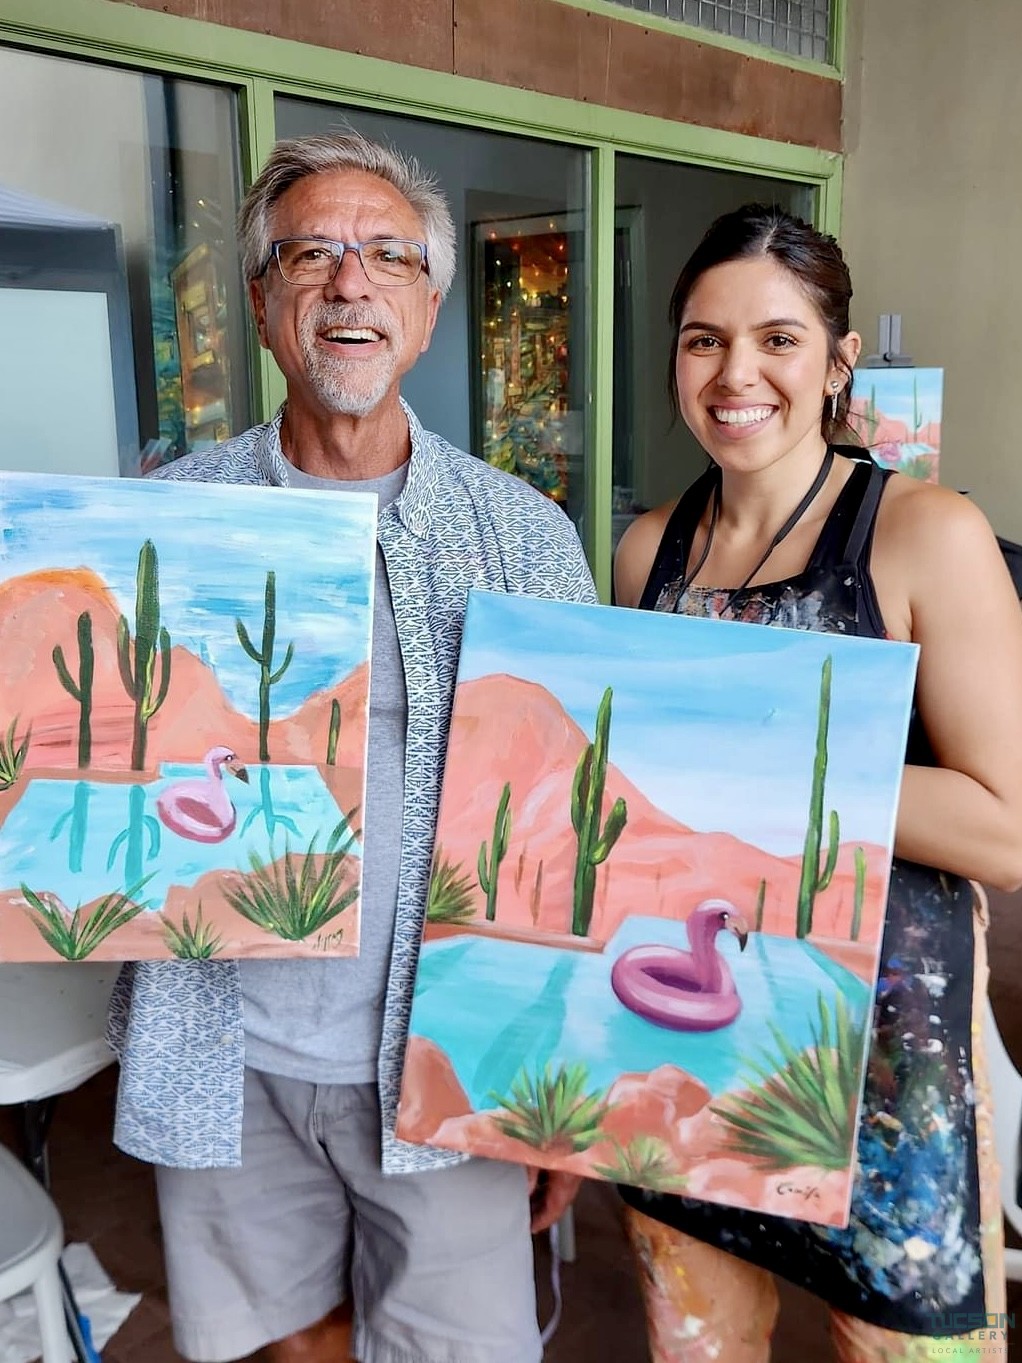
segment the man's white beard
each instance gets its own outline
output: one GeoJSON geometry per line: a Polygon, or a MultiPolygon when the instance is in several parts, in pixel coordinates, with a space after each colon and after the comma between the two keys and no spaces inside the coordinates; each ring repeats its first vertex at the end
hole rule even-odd
{"type": "Polygon", "coordinates": [[[333,413],[361,417],[372,412],[390,389],[402,340],[396,321],[389,316],[382,317],[371,308],[352,305],[321,308],[306,315],[301,324],[299,339],[310,385],[324,406],[333,413]],[[370,327],[380,331],[386,338],[387,350],[369,362],[332,358],[317,347],[317,334],[328,326],[370,327]]]}

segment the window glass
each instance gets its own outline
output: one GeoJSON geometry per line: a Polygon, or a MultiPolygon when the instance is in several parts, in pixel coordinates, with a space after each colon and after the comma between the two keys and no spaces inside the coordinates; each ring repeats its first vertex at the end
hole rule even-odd
{"type": "Polygon", "coordinates": [[[323,132],[345,123],[416,158],[436,176],[450,204],[458,236],[459,265],[455,282],[442,308],[430,348],[404,380],[402,391],[424,426],[496,466],[521,477],[563,507],[581,528],[585,514],[586,283],[589,233],[584,211],[588,152],[538,140],[288,98],[277,99],[277,133],[283,137],[323,132]]]}
{"type": "Polygon", "coordinates": [[[0,468],[134,475],[244,429],[251,423],[245,303],[234,234],[239,182],[234,93],[214,85],[123,70],[65,58],[0,49],[0,126],[18,133],[0,138],[0,403],[5,413],[0,468]]]}
{"type": "Polygon", "coordinates": [[[838,0],[610,0],[627,8],[668,18],[776,49],[786,53],[824,63],[831,60],[832,5],[838,0]]]}

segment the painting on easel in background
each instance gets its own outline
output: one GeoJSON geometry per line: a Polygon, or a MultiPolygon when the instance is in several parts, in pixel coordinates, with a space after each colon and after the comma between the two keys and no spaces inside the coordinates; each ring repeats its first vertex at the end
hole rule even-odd
{"type": "Polygon", "coordinates": [[[0,961],[356,955],[358,948],[369,658],[376,513],[374,496],[157,481],[0,474],[0,961]]]}
{"type": "Polygon", "coordinates": [[[857,1124],[917,649],[910,644],[472,592],[466,618],[397,1130],[407,1140],[836,1225],[847,1224],[857,1124]]]}
{"type": "Polygon", "coordinates": [[[894,469],[923,481],[938,482],[941,438],[943,370],[938,368],[880,367],[856,369],[848,424],[881,466],[894,469]]]}

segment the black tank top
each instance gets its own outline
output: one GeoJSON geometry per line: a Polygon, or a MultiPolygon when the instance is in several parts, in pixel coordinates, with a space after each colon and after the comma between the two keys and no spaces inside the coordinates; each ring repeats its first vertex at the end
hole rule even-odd
{"type": "MultiPolygon", "coordinates": [[[[624,1199],[646,1214],[789,1278],[839,1309],[884,1328],[917,1335],[955,1333],[950,1321],[984,1311],[971,1042],[974,936],[971,886],[960,877],[894,858],[857,1152],[850,1225],[843,1230],[622,1187],[624,1199]]],[[[692,587],[682,593],[688,554],[719,471],[711,469],[686,492],[669,518],[639,608],[767,624],[880,638],[886,635],[868,565],[876,518],[889,472],[858,457],[801,574],[737,591],[692,587]]],[[[906,761],[932,766],[932,751],[918,714],[913,710],[906,761]]],[[[862,455],[839,446],[838,454],[862,455]]]]}

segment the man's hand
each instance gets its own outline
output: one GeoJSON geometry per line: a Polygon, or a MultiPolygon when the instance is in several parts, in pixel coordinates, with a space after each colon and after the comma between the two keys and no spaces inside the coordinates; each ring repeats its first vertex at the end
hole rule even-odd
{"type": "Polygon", "coordinates": [[[548,1229],[560,1219],[573,1201],[582,1183],[582,1177],[563,1172],[544,1170],[529,1166],[528,1170],[531,1214],[531,1233],[536,1234],[548,1229]]]}

